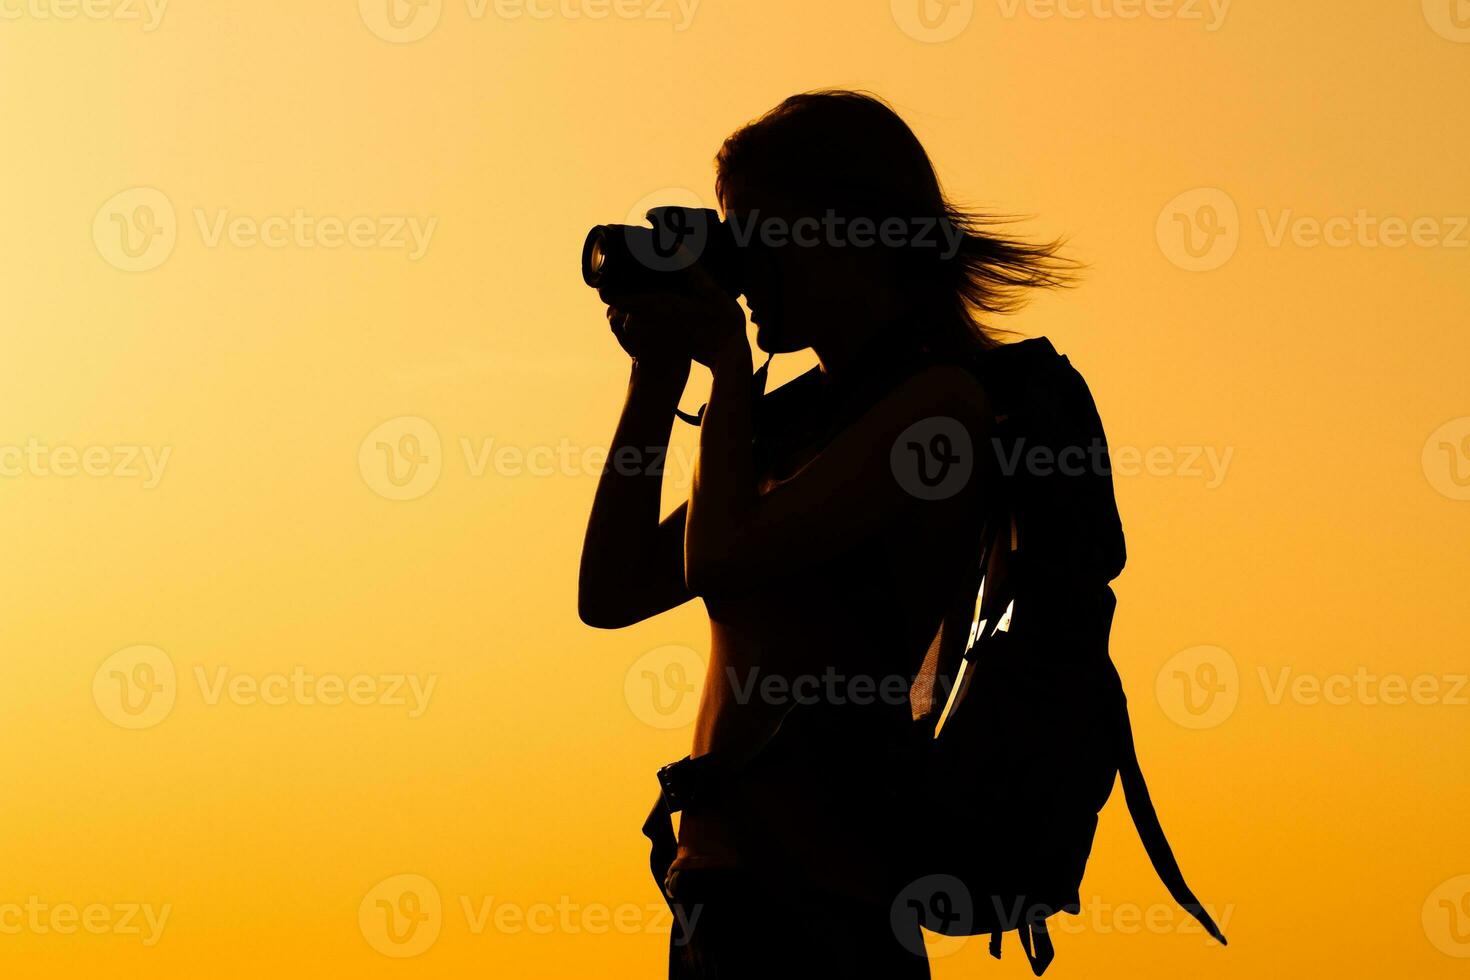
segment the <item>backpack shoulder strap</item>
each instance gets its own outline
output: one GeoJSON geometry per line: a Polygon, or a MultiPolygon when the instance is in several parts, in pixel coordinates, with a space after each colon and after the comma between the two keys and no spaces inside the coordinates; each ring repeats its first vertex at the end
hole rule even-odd
{"type": "Polygon", "coordinates": [[[1119,772],[1126,803],[1135,828],[1157,874],[1176,902],[1200,923],[1210,935],[1224,945],[1228,945],[1227,939],[1188,886],[1161,825],[1146,784],[1138,759],[1125,697],[1120,706],[1120,752],[1119,772]]]}

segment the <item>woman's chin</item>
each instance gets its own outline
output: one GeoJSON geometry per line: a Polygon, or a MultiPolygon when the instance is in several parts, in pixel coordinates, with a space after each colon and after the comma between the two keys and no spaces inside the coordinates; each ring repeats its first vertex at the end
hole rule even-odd
{"type": "Polygon", "coordinates": [[[797,341],[774,324],[757,324],[756,343],[760,350],[768,354],[784,354],[801,350],[808,346],[797,341]]]}

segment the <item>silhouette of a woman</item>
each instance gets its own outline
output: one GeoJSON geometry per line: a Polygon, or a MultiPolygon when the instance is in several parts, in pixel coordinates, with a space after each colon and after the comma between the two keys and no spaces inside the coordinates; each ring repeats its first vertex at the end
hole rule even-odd
{"type": "Polygon", "coordinates": [[[717,195],[728,220],[751,236],[743,279],[759,347],[770,354],[813,349],[821,366],[763,398],[752,384],[753,363],[741,306],[708,281],[683,294],[603,295],[613,332],[632,358],[631,381],[611,450],[665,447],[693,361],[713,371],[689,501],[660,522],[660,478],[609,465],[596,492],[582,560],[579,607],[584,622],[604,629],[627,626],[698,597],[707,605],[712,649],[692,747],[695,775],[679,791],[689,796],[665,885],[687,928],[676,930],[671,975],[684,977],[863,976],[928,977],[916,926],[894,926],[889,913],[894,883],[887,849],[902,818],[902,747],[912,725],[908,689],[975,554],[985,481],[972,478],[938,493],[949,463],[942,426],[958,422],[978,447],[994,422],[985,391],[966,364],[997,343],[979,317],[1017,308],[1026,289],[1064,284],[1071,269],[1051,245],[1020,242],[946,200],[924,147],[896,113],[876,97],[843,90],[795,95],[727,139],[717,158],[717,195]]]}

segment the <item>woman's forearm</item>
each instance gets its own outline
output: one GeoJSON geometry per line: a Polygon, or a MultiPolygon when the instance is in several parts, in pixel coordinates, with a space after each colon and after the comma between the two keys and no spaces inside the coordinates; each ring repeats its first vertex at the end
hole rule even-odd
{"type": "Polygon", "coordinates": [[[752,444],[753,426],[752,360],[749,347],[743,335],[732,341],[712,363],[713,383],[700,431],[700,447],[693,485],[685,537],[685,573],[690,590],[698,595],[720,586],[733,540],[757,504],[752,444]]]}
{"type": "Polygon", "coordinates": [[[607,607],[637,588],[637,575],[649,575],[657,546],[664,464],[676,409],[688,375],[687,365],[652,368],[634,361],[627,395],[594,498],[581,559],[579,595],[584,620],[607,618],[607,607]]]}

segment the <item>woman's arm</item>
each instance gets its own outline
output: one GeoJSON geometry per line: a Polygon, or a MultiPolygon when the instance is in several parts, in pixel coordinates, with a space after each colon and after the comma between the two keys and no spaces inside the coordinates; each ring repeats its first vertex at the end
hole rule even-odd
{"type": "MultiPolygon", "coordinates": [[[[792,575],[842,554],[859,539],[907,519],[915,529],[944,527],[975,504],[980,488],[966,484],[940,499],[911,492],[918,475],[895,472],[894,458],[915,469],[928,462],[905,445],[895,457],[894,446],[916,423],[931,422],[951,433],[963,428],[967,445],[949,445],[944,452],[967,458],[950,461],[967,467],[972,485],[980,472],[977,455],[988,435],[992,417],[985,395],[971,373],[957,366],[932,366],[907,379],[837,437],[796,475],[763,494],[758,492],[753,463],[751,357],[738,304],[698,275],[689,294],[602,295],[605,300],[640,324],[649,343],[711,367],[713,383],[700,434],[700,449],[684,532],[683,571],[687,594],[701,596],[746,592],[775,575],[792,575]]],[[[921,426],[919,442],[928,444],[921,426]]]]}
{"type": "MultiPolygon", "coordinates": [[[[687,586],[685,563],[687,503],[658,524],[660,481],[655,477],[617,471],[618,448],[629,447],[636,455],[652,445],[666,450],[675,411],[693,360],[712,367],[718,351],[744,349],[746,370],[740,384],[750,386],[750,354],[744,331],[744,312],[695,266],[683,292],[619,293],[603,288],[598,293],[609,306],[608,317],[618,341],[634,360],[628,397],[596,495],[583,552],[579,607],[583,622],[612,629],[637,622],[693,598],[687,586]]],[[[721,412],[720,424],[750,425],[738,410],[721,412]]],[[[717,381],[723,388],[736,384],[732,372],[724,371],[717,381]]],[[[745,390],[743,404],[748,414],[750,391],[745,390]]]]}
{"type": "Polygon", "coordinates": [[[711,361],[712,381],[711,394],[702,419],[697,460],[684,539],[686,583],[693,594],[705,594],[714,583],[710,580],[724,575],[729,563],[725,559],[737,551],[739,529],[747,526],[758,505],[753,456],[752,356],[745,336],[734,337],[711,361]]]}
{"type": "Polygon", "coordinates": [[[685,505],[660,522],[659,515],[663,466],[677,404],[688,375],[688,363],[654,366],[634,360],[626,399],[594,499],[583,548],[579,579],[579,617],[589,626],[612,629],[633,624],[688,601],[692,597],[685,586],[683,559],[685,505]]]}

